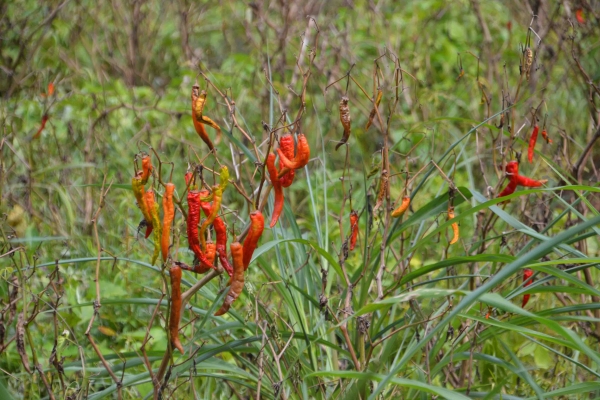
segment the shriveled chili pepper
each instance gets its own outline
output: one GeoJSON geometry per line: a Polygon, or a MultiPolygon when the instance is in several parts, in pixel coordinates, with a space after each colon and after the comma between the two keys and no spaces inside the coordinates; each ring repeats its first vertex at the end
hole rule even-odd
{"type": "Polygon", "coordinates": [[[388,177],[389,175],[388,171],[385,169],[381,171],[380,182],[378,193],[375,204],[372,211],[374,213],[382,206],[385,199],[386,195],[389,191],[389,181],[388,177]]]}
{"type": "Polygon", "coordinates": [[[552,144],[552,139],[549,138],[547,133],[546,129],[543,129],[541,133],[542,137],[543,137],[547,144],[552,144]]]}
{"type": "Polygon", "coordinates": [[[280,148],[277,149],[280,159],[284,166],[284,168],[279,171],[278,177],[280,178],[291,170],[299,169],[305,166],[308,162],[310,158],[310,149],[305,135],[301,133],[298,137],[296,156],[292,159],[287,158],[280,148]]]}
{"type": "MultiPolygon", "coordinates": [[[[233,268],[229,262],[227,256],[227,251],[226,247],[227,243],[227,231],[226,226],[221,217],[217,216],[213,222],[213,226],[216,237],[216,249],[222,266],[231,278],[233,274],[233,268]]],[[[201,202],[200,204],[205,215],[208,216],[211,214],[212,208],[211,204],[207,202],[201,202]]],[[[201,197],[207,197],[209,193],[206,189],[199,192],[201,197]]],[[[209,244],[207,244],[207,253],[209,248],[209,244]]]]}
{"type": "Polygon", "coordinates": [[[169,248],[170,240],[171,225],[174,218],[175,210],[173,202],[173,196],[175,185],[169,182],[165,186],[165,191],[162,202],[163,208],[163,221],[161,243],[162,258],[164,263],[167,260],[169,248]]]}
{"type": "Polygon", "coordinates": [[[397,218],[403,215],[407,210],[410,205],[410,197],[408,196],[404,196],[401,203],[396,209],[392,211],[391,215],[393,218],[397,218]]]}
{"type": "MultiPolygon", "coordinates": [[[[533,280],[532,278],[533,274],[533,270],[526,267],[523,271],[523,282],[524,282],[523,286],[526,287],[532,284],[533,280]]],[[[530,294],[525,294],[523,297],[522,304],[522,308],[524,308],[528,302],[530,298],[530,294]]]]}
{"type": "Polygon", "coordinates": [[[200,247],[198,232],[198,225],[200,218],[200,192],[196,190],[189,191],[187,196],[188,206],[187,231],[189,248],[195,255],[198,261],[206,267],[212,268],[213,266],[207,260],[200,247]]]}
{"type": "Polygon", "coordinates": [[[355,248],[358,235],[358,213],[354,210],[353,209],[350,215],[350,221],[351,229],[349,245],[349,249],[351,252],[355,248]]]}
{"type": "MultiPolygon", "coordinates": [[[[208,242],[206,245],[206,250],[205,255],[207,262],[211,264],[209,265],[214,265],[214,262],[216,254],[216,244],[212,242],[208,242]]],[[[201,274],[205,273],[211,269],[211,268],[207,267],[207,266],[200,263],[200,264],[195,265],[193,271],[197,273],[201,274]]]]}
{"type": "Polygon", "coordinates": [[[223,304],[214,315],[219,316],[225,314],[230,308],[233,302],[238,298],[242,291],[244,286],[244,272],[245,270],[243,261],[244,251],[243,246],[238,242],[233,242],[230,246],[233,262],[233,268],[234,270],[229,289],[223,304]]]}
{"type": "Polygon", "coordinates": [[[275,166],[275,160],[276,156],[272,153],[270,153],[267,158],[267,167],[270,179],[272,183],[274,191],[274,205],[272,217],[270,224],[270,227],[273,228],[276,224],[278,220],[283,209],[284,201],[284,196],[283,189],[281,184],[281,180],[277,176],[277,170],[275,166]]]}
{"type": "Polygon", "coordinates": [[[147,191],[145,196],[146,204],[151,215],[152,221],[152,225],[154,228],[154,243],[155,247],[152,258],[152,266],[155,263],[160,253],[162,236],[161,233],[161,228],[159,214],[159,207],[155,200],[155,196],[154,191],[151,189],[147,191]]]}
{"type": "Polygon", "coordinates": [[[531,164],[532,162],[534,153],[534,149],[536,144],[537,139],[539,130],[538,125],[535,125],[530,138],[528,150],[528,160],[531,164]]]}
{"type": "Polygon", "coordinates": [[[211,225],[218,215],[221,207],[222,196],[223,192],[220,185],[214,185],[212,195],[205,197],[200,198],[201,202],[209,201],[212,197],[213,203],[211,209],[211,213],[207,217],[202,224],[199,232],[199,236],[203,251],[206,249],[206,244],[205,233],[207,228],[211,225]]]}
{"type": "Polygon", "coordinates": [[[142,159],[142,184],[146,184],[152,172],[153,168],[151,161],[151,157],[148,155],[144,155],[142,159]]]}
{"type": "MultiPolygon", "coordinates": [[[[294,158],[294,137],[290,134],[285,134],[280,138],[279,143],[279,147],[285,156],[290,160],[294,158]]],[[[290,171],[282,175],[280,179],[281,186],[285,188],[290,186],[293,182],[295,175],[295,170],[288,170],[290,171]]],[[[280,157],[279,162],[279,169],[285,168],[282,165],[282,160],[280,157]]]]}
{"type": "Polygon", "coordinates": [[[339,105],[340,119],[342,125],[344,129],[343,136],[339,143],[337,144],[335,149],[338,150],[338,148],[347,142],[351,133],[351,118],[348,103],[350,102],[347,96],[343,96],[340,101],[339,105]]]}
{"type": "MultiPolygon", "coordinates": [[[[454,222],[456,223],[452,223],[453,237],[450,241],[449,244],[451,245],[455,243],[459,240],[459,230],[458,223],[454,222]]],[[[448,219],[450,220],[454,218],[455,216],[454,211],[454,207],[450,206],[448,209],[448,219]]]]}
{"type": "Polygon", "coordinates": [[[132,188],[137,202],[146,222],[146,231],[145,238],[147,238],[151,233],[153,229],[152,221],[152,217],[150,212],[146,204],[145,193],[145,189],[142,183],[142,173],[140,170],[132,179],[132,188]]]}
{"type": "Polygon", "coordinates": [[[257,246],[258,241],[262,234],[264,229],[264,218],[262,213],[258,210],[251,212],[250,215],[250,229],[246,238],[243,244],[243,262],[244,270],[246,270],[252,258],[253,253],[257,246]]]}
{"type": "Polygon", "coordinates": [[[36,133],[32,138],[33,139],[37,139],[41,134],[41,133],[45,127],[46,124],[49,118],[48,113],[44,114],[41,121],[41,125],[37,132],[36,133]]]}
{"type": "Polygon", "coordinates": [[[184,350],[179,338],[179,324],[181,316],[182,301],[181,292],[182,269],[177,265],[173,265],[170,269],[171,287],[171,308],[169,318],[169,333],[171,344],[173,347],[179,350],[181,354],[184,354],[184,350]]]}
{"type": "Polygon", "coordinates": [[[370,113],[368,121],[365,128],[365,131],[368,130],[372,123],[377,112],[377,109],[380,104],[383,95],[383,91],[379,88],[377,95],[374,106],[373,107],[370,113]]]}
{"type": "Polygon", "coordinates": [[[524,52],[524,71],[526,75],[527,80],[529,80],[533,61],[533,52],[531,48],[527,47],[524,52]]]}

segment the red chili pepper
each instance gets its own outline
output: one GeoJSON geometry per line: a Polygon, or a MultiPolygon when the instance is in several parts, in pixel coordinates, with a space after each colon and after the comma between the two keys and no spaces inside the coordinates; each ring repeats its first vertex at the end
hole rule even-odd
{"type": "MultiPolygon", "coordinates": [[[[279,141],[279,147],[285,156],[290,160],[294,158],[294,137],[290,134],[286,134],[281,137],[279,141]]],[[[295,175],[295,170],[291,170],[280,177],[281,186],[285,188],[290,186],[293,182],[295,175]]],[[[279,162],[279,170],[284,168],[282,164],[282,160],[280,157],[279,162]]]]}
{"type": "Polygon", "coordinates": [[[208,261],[202,252],[200,246],[198,231],[198,225],[200,218],[200,193],[196,190],[189,191],[187,196],[188,208],[187,231],[189,248],[195,255],[199,262],[206,267],[213,268],[213,267],[208,261]]]}
{"type": "Polygon", "coordinates": [[[160,221],[159,216],[159,207],[155,200],[155,194],[152,188],[146,192],[145,201],[146,199],[146,205],[151,215],[152,219],[152,225],[154,228],[154,243],[155,247],[152,258],[152,264],[153,266],[158,257],[160,253],[161,247],[162,233],[160,221]]]}
{"type": "Polygon", "coordinates": [[[231,280],[231,285],[221,308],[213,315],[218,316],[225,314],[230,308],[233,302],[238,298],[242,291],[244,286],[244,272],[245,270],[243,262],[243,252],[244,250],[242,246],[239,242],[235,242],[230,245],[234,268],[234,273],[231,280]]]}
{"type": "Polygon", "coordinates": [[[267,167],[269,174],[270,179],[272,183],[275,195],[274,206],[270,227],[273,228],[276,224],[278,220],[283,209],[284,201],[284,195],[281,183],[281,180],[277,176],[277,170],[275,166],[275,160],[276,156],[272,153],[270,153],[267,158],[267,167]]]}
{"type": "Polygon", "coordinates": [[[264,226],[264,218],[262,214],[259,210],[257,210],[250,213],[250,229],[248,234],[243,244],[243,260],[244,270],[247,270],[249,264],[252,258],[253,253],[257,246],[258,241],[261,236],[263,232],[264,226]]]}
{"type": "Polygon", "coordinates": [[[145,197],[145,189],[141,179],[142,173],[140,170],[132,179],[132,186],[136,200],[141,211],[142,211],[146,225],[146,231],[145,238],[148,238],[151,233],[153,229],[152,220],[152,216],[149,208],[148,209],[145,197]]]}
{"type": "MultiPolygon", "coordinates": [[[[229,262],[227,256],[227,231],[226,226],[221,217],[217,216],[213,222],[213,226],[216,237],[216,249],[222,266],[231,278],[233,274],[233,268],[229,262]]],[[[213,210],[210,202],[202,202],[200,204],[205,215],[209,216],[213,210]]],[[[208,190],[202,190],[200,193],[200,197],[207,197],[209,194],[208,190]]],[[[208,250],[208,243],[207,248],[208,250]]]]}
{"type": "MultiPolygon", "coordinates": [[[[193,172],[189,171],[184,175],[185,182],[187,187],[188,186],[189,186],[191,181],[192,181],[193,176],[193,172]]],[[[190,187],[190,191],[192,189],[194,189],[190,187]]]]}
{"type": "Polygon", "coordinates": [[[508,162],[505,168],[505,171],[506,175],[509,179],[509,180],[513,181],[518,174],[519,170],[519,166],[517,162],[515,161],[511,161],[509,162],[508,162]]]}
{"type": "Polygon", "coordinates": [[[585,22],[585,20],[583,14],[583,10],[582,8],[578,8],[575,12],[576,18],[579,24],[584,24],[585,22]]]}
{"type": "Polygon", "coordinates": [[[541,131],[542,137],[543,137],[547,144],[552,144],[552,139],[549,138],[546,130],[545,129],[541,131]]]}
{"type": "MultiPolygon", "coordinates": [[[[523,279],[524,283],[523,286],[526,287],[532,284],[533,280],[534,279],[531,279],[533,275],[533,270],[529,269],[530,268],[525,268],[523,271],[523,279]]],[[[523,298],[522,304],[522,308],[524,308],[528,302],[530,298],[530,294],[525,294],[523,298]]]]}
{"type": "Polygon", "coordinates": [[[517,181],[515,180],[511,180],[505,188],[499,193],[498,197],[502,197],[507,196],[511,194],[513,194],[516,189],[517,185],[517,181]]]}
{"type": "Polygon", "coordinates": [[[180,285],[182,276],[182,272],[180,266],[175,265],[170,268],[171,286],[171,309],[169,317],[169,328],[170,340],[173,347],[179,350],[181,354],[184,354],[184,350],[179,338],[179,323],[181,315],[182,302],[180,285]]]}
{"type": "MultiPolygon", "coordinates": [[[[209,241],[206,245],[206,249],[205,256],[207,260],[207,261],[210,265],[214,265],[214,262],[216,254],[216,244],[209,241]]],[[[208,272],[211,268],[202,264],[198,264],[193,267],[193,272],[200,274],[202,274],[208,272]]]]}
{"type": "Polygon", "coordinates": [[[356,244],[358,233],[358,223],[359,219],[358,214],[355,210],[352,210],[350,217],[351,232],[350,237],[350,243],[349,247],[350,251],[354,250],[356,244]]]}
{"type": "Polygon", "coordinates": [[[535,125],[529,142],[528,153],[528,159],[530,163],[532,163],[534,152],[534,150],[537,139],[539,129],[537,125],[535,125]]]}
{"type": "Polygon", "coordinates": [[[33,137],[32,139],[36,139],[38,138],[45,127],[46,124],[49,118],[48,114],[44,114],[41,121],[41,125],[37,132],[33,137]]]}
{"type": "Polygon", "coordinates": [[[281,177],[291,170],[299,169],[305,166],[308,162],[310,158],[310,149],[306,138],[304,134],[300,133],[298,137],[297,149],[296,156],[292,159],[287,158],[280,148],[277,149],[280,159],[284,166],[284,168],[279,171],[278,177],[282,178],[281,177]]]}

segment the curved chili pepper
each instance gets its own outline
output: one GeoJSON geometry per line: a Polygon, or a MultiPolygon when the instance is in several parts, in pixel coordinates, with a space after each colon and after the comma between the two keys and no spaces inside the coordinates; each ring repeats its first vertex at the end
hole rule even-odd
{"type": "Polygon", "coordinates": [[[502,197],[507,196],[513,193],[516,189],[517,185],[517,181],[515,180],[511,180],[505,188],[499,193],[498,197],[502,197]]]}
{"type": "MultiPolygon", "coordinates": [[[[458,223],[454,222],[456,223],[452,223],[453,234],[453,238],[450,240],[449,244],[451,245],[455,243],[459,240],[459,230],[458,223]]],[[[454,207],[450,206],[448,210],[448,219],[450,220],[454,218],[455,216],[454,211],[454,207]]]]}
{"type": "Polygon", "coordinates": [[[547,182],[547,180],[536,180],[520,175],[519,174],[516,178],[517,184],[526,187],[539,187],[543,185],[543,184],[547,182]]]}
{"type": "MultiPolygon", "coordinates": [[[[184,175],[185,182],[187,187],[188,186],[189,186],[191,181],[192,181],[193,176],[193,172],[189,171],[184,175]]],[[[190,191],[191,190],[194,188],[190,187],[190,191]]]]}
{"type": "Polygon", "coordinates": [[[192,98],[192,114],[193,124],[197,133],[200,137],[207,145],[211,151],[214,150],[214,146],[205,129],[202,123],[202,110],[204,106],[206,95],[204,97],[200,97],[198,84],[192,87],[191,100],[192,98]]]}
{"type": "Polygon", "coordinates": [[[299,169],[305,166],[308,162],[310,158],[310,149],[306,137],[302,133],[298,135],[298,139],[296,156],[292,159],[287,158],[280,148],[277,149],[280,159],[284,166],[284,168],[279,171],[278,177],[280,178],[291,170],[299,169]]]}
{"type": "MultiPolygon", "coordinates": [[[[294,137],[290,134],[286,134],[281,137],[279,141],[279,147],[285,156],[290,160],[294,158],[294,137]]],[[[289,172],[285,173],[280,179],[281,186],[285,188],[290,186],[293,182],[295,175],[295,170],[289,170],[289,172]]],[[[279,162],[279,169],[285,168],[282,165],[282,160],[280,157],[279,162]]]]}
{"type": "Polygon", "coordinates": [[[163,208],[163,221],[161,243],[162,258],[164,263],[167,259],[170,241],[171,224],[172,224],[174,218],[175,210],[173,202],[173,195],[175,187],[174,183],[167,183],[165,186],[165,191],[162,202],[163,208]]]}
{"type": "Polygon", "coordinates": [[[380,182],[378,193],[375,204],[372,211],[374,213],[382,206],[385,199],[387,193],[389,193],[389,178],[388,180],[389,175],[388,171],[385,169],[381,171],[380,182]]]}
{"type": "Polygon", "coordinates": [[[349,249],[350,251],[354,250],[356,244],[358,233],[358,223],[359,219],[358,214],[355,210],[352,210],[350,217],[351,232],[350,237],[350,242],[349,249]]]}
{"type": "MultiPolygon", "coordinates": [[[[206,249],[205,256],[207,261],[210,265],[214,265],[214,262],[216,254],[216,243],[210,242],[206,244],[206,249]]],[[[200,263],[194,266],[193,272],[200,274],[205,273],[211,269],[207,266],[200,263]]]]}
{"type": "MultiPolygon", "coordinates": [[[[226,247],[227,243],[227,231],[226,226],[221,217],[217,216],[213,222],[213,226],[216,237],[216,249],[222,266],[231,278],[233,274],[233,268],[229,262],[227,256],[227,251],[226,247]]],[[[201,202],[200,204],[205,215],[208,216],[211,214],[212,208],[211,204],[207,202],[201,202]]],[[[209,193],[206,189],[199,192],[201,197],[206,197],[209,193]]],[[[209,248],[209,244],[207,244],[207,253],[209,248]]]]}
{"type": "Polygon", "coordinates": [[[277,170],[275,166],[275,160],[276,156],[272,153],[270,153],[267,158],[267,167],[269,174],[269,176],[273,186],[275,199],[274,200],[274,205],[272,217],[270,224],[270,228],[273,228],[276,224],[278,220],[283,209],[284,201],[284,196],[282,187],[281,180],[277,178],[277,170]]]}
{"type": "Polygon", "coordinates": [[[531,164],[532,163],[534,152],[535,145],[537,140],[538,134],[539,129],[537,125],[535,125],[529,142],[528,153],[528,160],[531,164]]]}
{"type": "Polygon", "coordinates": [[[151,161],[151,157],[149,155],[145,155],[142,159],[142,174],[141,178],[142,180],[142,184],[146,184],[152,172],[153,168],[151,161]]]}
{"type": "Polygon", "coordinates": [[[49,118],[49,114],[45,113],[42,118],[40,127],[36,133],[32,138],[32,139],[36,139],[38,138],[45,127],[46,124],[49,118]]]}
{"type": "Polygon", "coordinates": [[[579,24],[585,24],[585,20],[583,14],[583,10],[582,8],[578,8],[575,12],[575,15],[577,20],[579,24]]]}
{"type": "Polygon", "coordinates": [[[519,171],[519,166],[517,162],[515,161],[512,161],[508,162],[505,168],[505,173],[509,180],[511,181],[515,180],[518,175],[519,171]]]}
{"type": "Polygon", "coordinates": [[[145,198],[146,200],[146,206],[147,206],[152,218],[152,225],[155,229],[154,234],[154,244],[155,246],[152,258],[151,264],[154,265],[159,255],[161,247],[161,241],[162,237],[161,232],[161,228],[159,214],[159,207],[155,200],[154,190],[150,189],[146,194],[145,198]]]}
{"type": "Polygon", "coordinates": [[[351,118],[348,104],[349,100],[347,96],[343,96],[340,101],[339,105],[340,119],[342,125],[344,129],[343,136],[339,143],[338,143],[335,148],[337,152],[338,148],[347,142],[349,138],[351,131],[351,118]]]}
{"type": "Polygon", "coordinates": [[[232,255],[234,272],[231,280],[231,284],[223,304],[214,315],[219,316],[225,314],[230,308],[233,302],[238,298],[242,291],[244,286],[244,272],[245,270],[243,262],[243,257],[244,253],[243,246],[238,242],[233,242],[230,246],[232,255]]]}
{"type": "Polygon", "coordinates": [[[198,233],[198,225],[200,218],[200,193],[196,190],[189,191],[187,196],[188,206],[187,231],[189,248],[195,255],[199,262],[206,267],[213,268],[212,264],[210,264],[202,252],[200,245],[198,233]]]}
{"type": "Polygon", "coordinates": [[[410,204],[410,197],[406,196],[404,196],[401,203],[396,209],[392,211],[391,215],[393,218],[397,218],[403,215],[407,210],[410,204]]]}
{"type": "MultiPolygon", "coordinates": [[[[523,286],[526,287],[532,284],[533,280],[534,279],[531,279],[533,275],[533,270],[526,267],[523,271],[523,282],[524,282],[523,286]]],[[[530,298],[530,294],[525,294],[522,301],[522,308],[524,308],[528,302],[530,298]]]]}
{"type": "Polygon", "coordinates": [[[209,201],[211,197],[213,201],[210,213],[201,225],[199,235],[199,236],[203,251],[206,249],[206,244],[205,233],[208,226],[212,224],[218,215],[221,206],[222,196],[223,193],[220,185],[214,185],[212,195],[205,197],[201,197],[199,201],[204,202],[209,201]]]}
{"type": "Polygon", "coordinates": [[[132,179],[132,187],[138,206],[142,212],[144,219],[146,222],[146,231],[145,238],[147,238],[151,233],[153,229],[152,221],[152,217],[146,204],[145,193],[145,189],[141,178],[142,172],[138,172],[132,179]]]}
{"type": "Polygon", "coordinates": [[[180,283],[181,285],[182,271],[178,265],[174,265],[170,268],[171,286],[171,308],[169,318],[169,332],[171,344],[173,347],[179,350],[181,354],[184,354],[184,350],[179,338],[179,323],[181,316],[182,300],[180,283]]]}
{"type": "MultiPolygon", "coordinates": [[[[246,238],[243,244],[243,262],[244,270],[246,270],[252,258],[253,253],[257,246],[258,241],[262,234],[264,229],[264,218],[262,214],[259,210],[257,210],[250,213],[250,229],[246,238]]],[[[234,268],[235,271],[235,265],[234,268]]]]}
{"type": "Polygon", "coordinates": [[[377,95],[375,103],[370,113],[369,118],[367,124],[364,131],[368,130],[372,123],[377,112],[377,109],[380,103],[382,98],[383,92],[381,89],[379,89],[377,95]]]}
{"type": "Polygon", "coordinates": [[[541,134],[543,138],[546,142],[548,144],[552,144],[552,139],[549,138],[546,130],[544,128],[541,133],[541,134]]]}

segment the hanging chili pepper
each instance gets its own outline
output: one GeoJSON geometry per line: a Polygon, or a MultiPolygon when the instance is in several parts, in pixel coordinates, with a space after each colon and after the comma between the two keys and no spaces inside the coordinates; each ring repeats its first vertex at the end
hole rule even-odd
{"type": "Polygon", "coordinates": [[[250,229],[246,238],[243,244],[243,264],[245,271],[248,267],[252,258],[253,253],[257,246],[258,241],[261,236],[263,232],[264,226],[264,218],[262,214],[259,210],[257,210],[250,213],[250,229]]]}
{"type": "Polygon", "coordinates": [[[163,223],[162,230],[161,247],[163,263],[167,260],[170,241],[171,224],[172,224],[174,218],[175,210],[173,202],[173,196],[175,185],[169,182],[165,186],[165,191],[162,202],[163,208],[163,223]]]}
{"type": "Polygon", "coordinates": [[[55,86],[53,82],[50,82],[48,85],[47,94],[48,96],[52,96],[54,94],[55,86]]]}
{"type": "Polygon", "coordinates": [[[369,118],[367,124],[364,131],[368,130],[372,123],[377,112],[377,109],[380,104],[382,98],[383,92],[381,89],[379,89],[377,95],[374,106],[373,107],[370,113],[369,118]]]}
{"type": "Polygon", "coordinates": [[[196,190],[189,191],[187,196],[188,206],[187,231],[189,248],[195,255],[198,261],[206,267],[212,268],[213,266],[207,260],[200,247],[198,232],[198,225],[200,218],[200,193],[196,190]]]}
{"type": "MultiPolygon", "coordinates": [[[[526,267],[523,271],[523,282],[524,282],[523,286],[526,287],[532,284],[533,280],[532,278],[533,274],[533,270],[526,267]]],[[[530,298],[530,294],[525,294],[523,297],[522,304],[522,308],[526,308],[525,307],[528,302],[530,298]]]]}
{"type": "Polygon", "coordinates": [[[381,171],[380,182],[378,193],[375,204],[372,210],[373,214],[382,206],[385,199],[387,193],[389,193],[389,186],[388,171],[385,169],[381,171]]]}
{"type": "Polygon", "coordinates": [[[278,220],[283,209],[284,201],[284,195],[281,183],[281,180],[277,178],[277,170],[275,166],[275,160],[276,156],[272,153],[270,153],[267,158],[267,167],[270,179],[272,183],[274,191],[274,205],[272,217],[270,224],[270,228],[273,228],[276,224],[278,220]]]}
{"type": "Polygon", "coordinates": [[[201,98],[199,95],[199,86],[194,85],[192,89],[192,114],[193,124],[197,133],[200,137],[207,145],[211,151],[214,150],[214,146],[205,129],[201,122],[202,118],[202,110],[204,106],[205,96],[201,98]],[[199,118],[197,112],[199,109],[199,118]]]}
{"type": "MultiPolygon", "coordinates": [[[[227,243],[227,230],[224,222],[221,217],[217,216],[213,222],[213,226],[216,237],[216,249],[222,266],[231,278],[233,274],[233,268],[228,260],[226,247],[227,243]]],[[[205,215],[208,216],[211,214],[212,208],[211,204],[207,202],[201,202],[200,204],[205,215]]],[[[200,193],[201,198],[209,195],[208,190],[202,190],[200,193]]],[[[209,248],[207,243],[207,253],[209,248]]]]}
{"type": "Polygon", "coordinates": [[[310,149],[306,137],[301,132],[298,137],[296,156],[292,159],[287,158],[280,148],[277,149],[280,159],[284,166],[284,168],[279,171],[278,177],[280,178],[291,170],[299,169],[305,166],[308,162],[310,158],[310,149]]]}
{"type": "Polygon", "coordinates": [[[546,130],[544,128],[541,133],[542,137],[543,137],[547,144],[552,144],[552,139],[549,138],[546,130]]]}
{"type": "MultiPolygon", "coordinates": [[[[280,138],[279,143],[279,147],[285,156],[290,160],[294,158],[294,137],[290,134],[285,134],[280,138]]],[[[288,170],[290,171],[282,175],[280,179],[281,186],[285,188],[290,186],[293,182],[295,175],[295,170],[288,170]]],[[[283,167],[282,164],[282,160],[280,157],[279,162],[279,167],[280,171],[283,167]]]]}
{"type": "Polygon", "coordinates": [[[222,198],[223,193],[220,185],[213,185],[213,193],[209,196],[200,198],[200,201],[203,202],[210,201],[212,198],[213,202],[211,209],[211,213],[207,217],[202,224],[199,232],[199,236],[203,251],[207,250],[206,249],[206,245],[205,232],[209,225],[211,225],[216,218],[220,210],[222,198]]]}
{"type": "Polygon", "coordinates": [[[537,140],[538,132],[539,130],[538,125],[535,125],[529,142],[528,153],[528,159],[530,163],[532,163],[534,152],[535,145],[537,140]]]}
{"type": "MultiPolygon", "coordinates": [[[[449,244],[451,245],[455,243],[459,240],[459,230],[458,223],[454,222],[453,224],[452,222],[453,237],[450,241],[449,244]]],[[[454,206],[449,206],[448,211],[448,219],[450,220],[454,218],[455,218],[454,210],[454,206]]]]}
{"type": "Polygon", "coordinates": [[[227,166],[222,166],[220,172],[220,181],[219,185],[223,193],[229,183],[229,179],[230,175],[227,166]]]}
{"type": "Polygon", "coordinates": [[[340,119],[342,125],[344,129],[343,136],[339,143],[336,146],[336,150],[348,141],[351,131],[351,118],[348,103],[350,102],[347,96],[343,96],[340,101],[339,105],[340,119]]]}
{"type": "Polygon", "coordinates": [[[32,138],[32,139],[36,139],[38,138],[45,127],[46,124],[49,118],[48,113],[44,114],[41,121],[41,125],[37,132],[36,133],[32,138]]]}
{"type": "Polygon", "coordinates": [[[583,14],[583,10],[582,8],[578,8],[575,12],[575,15],[577,20],[579,24],[584,24],[585,22],[585,20],[583,14]]]}
{"type": "Polygon", "coordinates": [[[146,223],[146,231],[145,238],[148,238],[151,233],[153,229],[152,221],[152,217],[150,212],[146,204],[145,195],[145,189],[141,179],[142,173],[140,170],[132,179],[132,186],[133,190],[138,206],[142,212],[146,223]]]}
{"type": "Polygon", "coordinates": [[[407,210],[410,205],[410,197],[408,196],[404,196],[401,203],[396,209],[392,211],[391,215],[393,218],[397,218],[403,215],[407,210]]]}
{"type": "MultiPolygon", "coordinates": [[[[206,259],[209,264],[214,266],[214,262],[216,254],[216,244],[212,242],[208,242],[206,245],[206,250],[205,255],[206,259]]],[[[208,272],[211,268],[200,263],[194,266],[193,272],[201,274],[208,272]]]]}
{"type": "Polygon", "coordinates": [[[171,344],[173,347],[179,350],[181,354],[184,354],[184,350],[179,338],[179,323],[181,316],[182,300],[180,283],[181,285],[182,271],[180,267],[174,264],[170,269],[171,287],[171,308],[169,318],[169,332],[171,344]]]}
{"type": "Polygon", "coordinates": [[[238,298],[242,291],[244,286],[244,272],[245,270],[243,260],[244,251],[242,245],[238,242],[233,242],[230,246],[233,262],[233,266],[234,270],[231,281],[231,284],[223,304],[220,308],[214,315],[219,316],[225,314],[230,308],[233,302],[238,298]]]}
{"type": "Polygon", "coordinates": [[[530,76],[531,69],[533,61],[533,52],[531,48],[527,47],[524,52],[524,60],[525,64],[524,67],[524,71],[526,75],[527,80],[529,80],[530,76]]]}
{"type": "Polygon", "coordinates": [[[354,250],[356,243],[358,235],[358,213],[354,210],[353,209],[350,215],[350,223],[351,227],[350,240],[349,249],[350,251],[354,250]]]}
{"type": "Polygon", "coordinates": [[[161,233],[161,228],[159,214],[159,207],[155,200],[154,190],[150,189],[145,195],[146,205],[151,215],[152,221],[152,225],[155,229],[154,234],[154,244],[155,246],[152,258],[151,264],[154,265],[160,253],[162,236],[161,233]]]}
{"type": "Polygon", "coordinates": [[[144,155],[142,159],[142,183],[144,186],[147,182],[152,172],[153,168],[151,161],[151,157],[148,155],[144,155]]]}
{"type": "Polygon", "coordinates": [[[517,185],[517,181],[515,180],[511,180],[505,188],[499,193],[498,197],[502,197],[507,196],[513,193],[516,189],[517,185]]]}

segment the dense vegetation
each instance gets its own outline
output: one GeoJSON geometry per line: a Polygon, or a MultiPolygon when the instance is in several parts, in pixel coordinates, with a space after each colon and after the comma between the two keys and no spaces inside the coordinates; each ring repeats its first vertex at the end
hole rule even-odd
{"type": "MultiPolygon", "coordinates": [[[[589,1],[332,1],[212,2],[137,0],[103,2],[14,0],[0,4],[0,118],[2,122],[0,149],[0,399],[215,398],[595,398],[600,396],[600,241],[600,144],[600,5],[589,1]],[[168,332],[171,292],[169,268],[175,261],[193,265],[194,254],[188,248],[184,173],[200,167],[208,188],[219,181],[216,171],[227,165],[231,176],[220,210],[230,241],[246,236],[250,212],[259,207],[265,216],[266,226],[245,276],[244,290],[226,315],[214,316],[226,296],[228,279],[220,268],[203,276],[184,271],[182,285],[191,299],[182,314],[179,334],[186,354],[171,351],[168,332]],[[131,188],[135,158],[148,152],[156,168],[147,186],[162,195],[172,169],[177,199],[169,261],[150,264],[156,243],[138,227],[142,218],[131,188]],[[263,163],[283,133],[305,133],[312,155],[307,166],[297,170],[293,184],[286,190],[283,214],[272,230],[273,191],[263,163]],[[209,93],[205,111],[222,129],[215,153],[197,136],[191,117],[190,93],[195,82],[209,93]],[[518,174],[546,182],[540,188],[521,187],[501,200],[498,195],[514,178],[503,170],[512,159],[520,162],[518,174]],[[347,143],[335,151],[343,134],[338,105],[347,96],[353,126],[347,143]],[[350,247],[352,210],[358,214],[356,249],[350,247]],[[397,219],[390,214],[408,196],[411,207],[397,219]],[[541,132],[529,163],[530,136],[536,124],[541,132]],[[383,93],[369,128],[365,129],[379,89],[383,93]],[[451,244],[455,227],[459,229],[458,242],[451,244]]],[[[215,129],[205,128],[215,142],[215,129]]]]}

